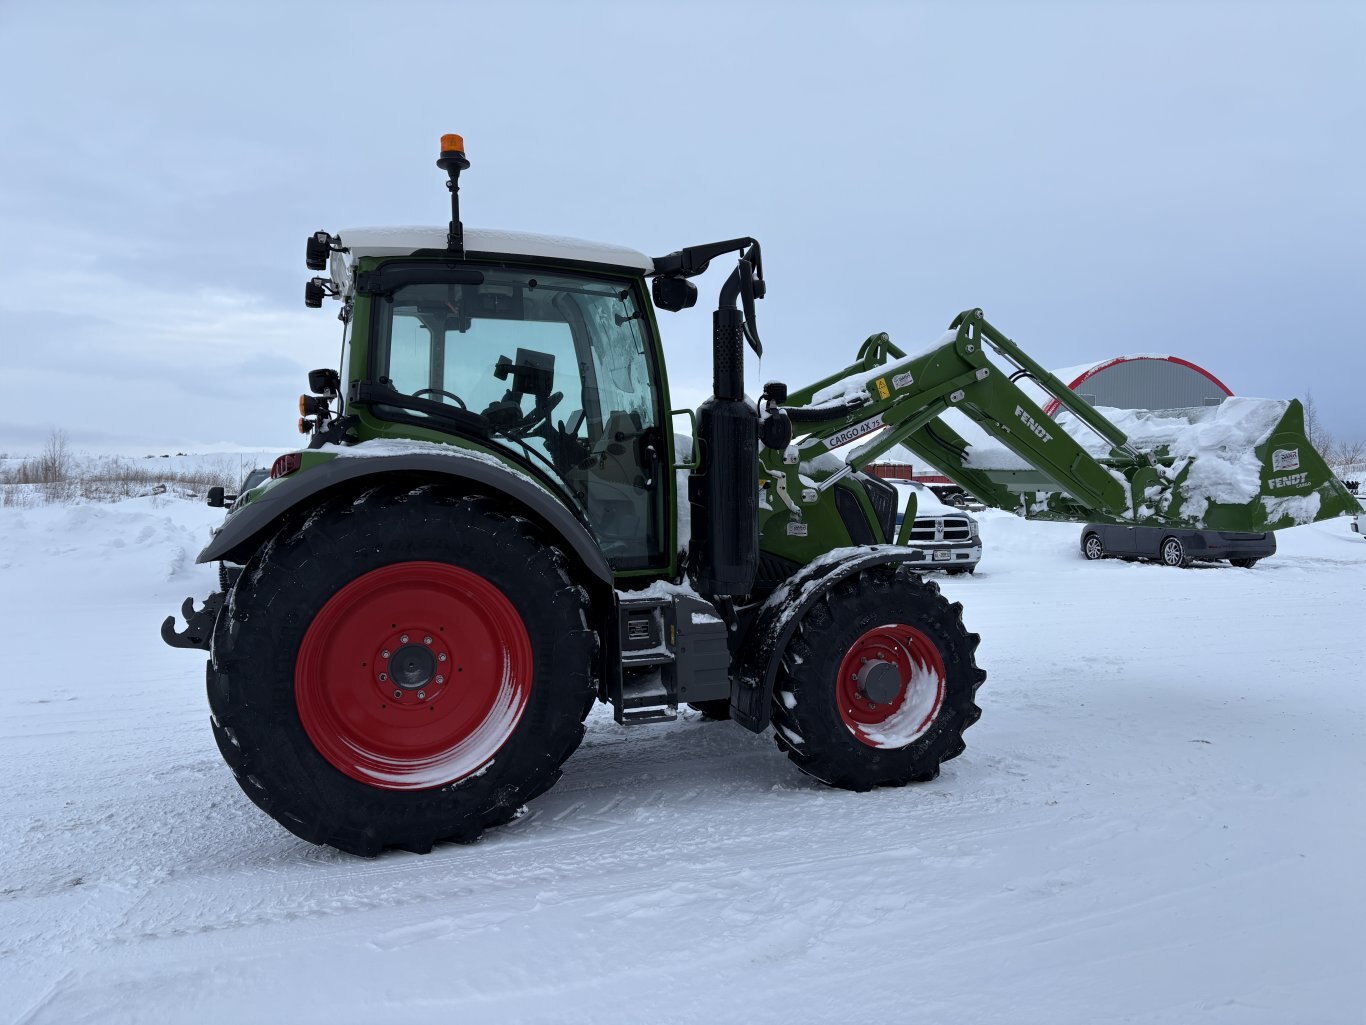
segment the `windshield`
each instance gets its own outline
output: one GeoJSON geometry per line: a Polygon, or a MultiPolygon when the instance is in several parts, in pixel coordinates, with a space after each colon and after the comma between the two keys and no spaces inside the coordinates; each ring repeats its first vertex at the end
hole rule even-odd
{"type": "MultiPolygon", "coordinates": [[[[408,284],[377,302],[374,373],[402,394],[464,408],[485,418],[494,443],[558,477],[577,499],[597,533],[609,560],[620,570],[657,564],[664,551],[662,444],[657,385],[635,287],[631,283],[576,275],[486,268],[482,284],[408,284]]],[[[380,415],[422,419],[439,430],[443,419],[412,410],[380,407],[380,415]]]]}

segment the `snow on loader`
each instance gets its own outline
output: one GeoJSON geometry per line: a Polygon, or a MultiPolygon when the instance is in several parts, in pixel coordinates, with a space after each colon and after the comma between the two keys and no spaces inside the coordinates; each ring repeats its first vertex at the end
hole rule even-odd
{"type": "Polygon", "coordinates": [[[1229,426],[1194,446],[1177,437],[1144,452],[971,309],[932,347],[910,356],[875,334],[852,365],[802,390],[768,382],[757,404],[744,393],[744,345],[761,352],[753,305],[766,294],[759,242],[741,237],[651,258],[630,249],[538,235],[463,229],[458,174],[469,166],[460,136],[444,136],[438,165],[447,173],[453,214],[448,228],[317,232],[307,244],[308,306],[341,300],[342,367],[313,371],[301,408],[308,447],[278,457],[267,481],[221,503],[230,510],[198,561],[220,561],[223,590],[161,628],[168,644],[205,650],[212,733],[246,795],[298,837],[362,855],[473,839],[551,787],[580,740],[593,701],[609,702],[623,725],[669,721],[685,703],[759,733],[772,724],[777,745],[807,774],[856,791],[934,779],[980,714],[974,695],[985,677],[959,610],[904,563],[915,554],[896,533],[897,493],[859,469],[895,444],[907,444],[983,501],[1035,515],[1260,531],[1339,514],[1356,507],[1306,441],[1297,403],[1260,405],[1255,434],[1229,426]],[[713,317],[713,395],[697,410],[671,411],[655,308],[674,312],[696,303],[695,277],[735,253],[713,317]],[[1105,441],[1099,456],[1061,429],[1013,381],[1027,373],[1105,441]],[[952,410],[977,422],[1011,458],[991,458],[946,422],[952,410]],[[677,456],[671,416],[690,417],[696,458],[677,456]],[[675,494],[676,469],[688,470],[686,518],[675,494]],[[862,441],[845,459],[832,450],[862,441]]]}

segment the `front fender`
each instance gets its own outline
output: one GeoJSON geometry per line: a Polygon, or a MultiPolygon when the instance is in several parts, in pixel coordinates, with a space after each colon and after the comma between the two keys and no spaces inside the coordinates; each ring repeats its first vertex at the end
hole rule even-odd
{"type": "Polygon", "coordinates": [[[269,488],[249,504],[233,512],[197,558],[199,563],[221,560],[243,563],[277,530],[285,517],[323,493],[399,474],[468,483],[504,495],[565,542],[579,562],[598,580],[610,585],[613,573],[592,533],[559,498],[528,475],[517,472],[491,457],[458,448],[432,443],[429,451],[415,450],[407,444],[401,452],[362,453],[358,445],[269,488]]]}
{"type": "Polygon", "coordinates": [[[875,545],[835,549],[806,565],[775,590],[761,607],[741,647],[738,670],[732,677],[731,708],[733,720],[757,734],[769,725],[773,687],[787,644],[806,611],[832,586],[874,565],[923,560],[926,554],[918,549],[895,545],[875,545]]]}

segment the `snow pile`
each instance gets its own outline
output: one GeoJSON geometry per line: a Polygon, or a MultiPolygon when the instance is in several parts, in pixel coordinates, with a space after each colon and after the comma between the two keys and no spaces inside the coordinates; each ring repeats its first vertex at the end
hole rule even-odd
{"type": "Polygon", "coordinates": [[[1308,495],[1283,497],[1263,496],[1262,502],[1267,514],[1268,521],[1274,523],[1285,517],[1289,517],[1294,523],[1304,524],[1313,522],[1318,515],[1321,505],[1321,496],[1317,491],[1308,495]]]}
{"type": "MultiPolygon", "coordinates": [[[[1152,411],[1098,407],[1098,411],[1126,434],[1134,448],[1147,453],[1165,445],[1175,460],[1169,475],[1174,478],[1189,466],[1188,476],[1182,485],[1183,514],[1199,519],[1212,503],[1239,505],[1251,501],[1261,493],[1261,461],[1254,449],[1266,442],[1285,415],[1289,401],[1232,396],[1217,406],[1192,409],[1152,411]]],[[[1076,418],[1060,413],[1058,423],[1094,454],[1108,454],[1109,446],[1076,418]]]]}
{"type": "MultiPolygon", "coordinates": [[[[1181,489],[1184,514],[1199,519],[1212,503],[1239,505],[1255,499],[1261,492],[1262,464],[1255,449],[1267,441],[1287,412],[1288,400],[1230,397],[1218,406],[1175,410],[1145,410],[1096,407],[1097,412],[1123,431],[1134,449],[1149,454],[1164,445],[1175,462],[1165,476],[1171,480],[1189,468],[1181,489]]],[[[943,419],[970,444],[965,465],[984,470],[1030,470],[1027,462],[1004,447],[958,410],[949,410],[943,419]]],[[[1108,457],[1111,444],[1064,409],[1054,422],[1094,458],[1108,457]]],[[[1307,499],[1302,501],[1277,500],[1280,508],[1300,522],[1308,522],[1319,506],[1307,499]]]]}

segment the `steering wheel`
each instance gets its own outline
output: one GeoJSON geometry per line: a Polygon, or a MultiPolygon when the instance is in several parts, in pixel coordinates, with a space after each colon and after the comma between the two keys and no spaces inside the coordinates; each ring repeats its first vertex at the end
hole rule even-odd
{"type": "Polygon", "coordinates": [[[453,400],[461,409],[468,409],[466,403],[458,396],[451,392],[435,388],[423,388],[412,393],[413,397],[421,398],[425,395],[436,395],[453,400]]]}
{"type": "Polygon", "coordinates": [[[555,392],[542,403],[537,404],[514,429],[513,437],[525,437],[549,419],[551,414],[563,398],[563,392],[555,392]]]}

